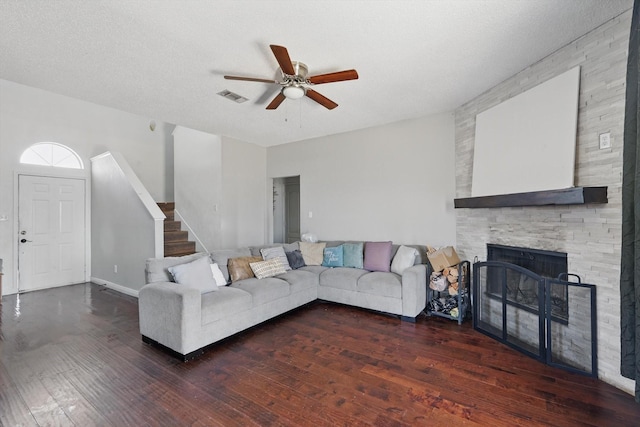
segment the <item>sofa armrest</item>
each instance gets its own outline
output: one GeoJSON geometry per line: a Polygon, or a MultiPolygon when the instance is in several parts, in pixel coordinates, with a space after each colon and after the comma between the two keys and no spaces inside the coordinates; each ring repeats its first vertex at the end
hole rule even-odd
{"type": "Polygon", "coordinates": [[[192,346],[196,344],[201,325],[201,294],[200,290],[170,282],[155,282],[147,285],[140,289],[138,298],[140,331],[142,335],[153,340],[182,354],[186,354],[194,350],[192,346]]]}
{"type": "Polygon", "coordinates": [[[414,318],[420,314],[424,309],[426,305],[427,268],[426,264],[417,264],[405,270],[402,275],[402,316],[414,318]]]}

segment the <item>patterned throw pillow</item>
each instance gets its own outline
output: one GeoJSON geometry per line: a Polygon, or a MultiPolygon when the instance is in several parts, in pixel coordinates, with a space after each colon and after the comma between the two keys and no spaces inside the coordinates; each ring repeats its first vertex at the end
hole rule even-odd
{"type": "Polygon", "coordinates": [[[322,265],[328,267],[343,267],[343,247],[344,246],[340,245],[335,247],[328,247],[324,249],[324,255],[322,265]]]}
{"type": "Polygon", "coordinates": [[[284,274],[286,271],[279,258],[275,258],[265,261],[253,262],[249,264],[253,272],[258,279],[261,279],[275,276],[279,274],[284,274]]]}
{"type": "Polygon", "coordinates": [[[237,258],[232,258],[228,260],[228,269],[232,283],[233,282],[253,277],[254,277],[254,273],[250,266],[250,263],[255,262],[262,261],[262,257],[239,257],[237,258]]]}
{"type": "Polygon", "coordinates": [[[260,250],[261,255],[265,261],[272,259],[279,259],[281,262],[285,270],[291,270],[291,267],[289,263],[283,247],[281,246],[277,246],[279,247],[264,248],[260,250]]]}

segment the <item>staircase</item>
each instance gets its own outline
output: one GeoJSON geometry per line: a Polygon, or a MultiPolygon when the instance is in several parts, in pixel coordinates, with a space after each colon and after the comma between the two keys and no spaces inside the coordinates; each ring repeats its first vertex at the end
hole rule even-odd
{"type": "Polygon", "coordinates": [[[195,242],[188,241],[188,231],[181,231],[181,222],[174,219],[175,203],[173,202],[166,202],[162,203],[157,203],[159,207],[167,218],[164,221],[164,257],[175,256],[181,256],[195,253],[195,242]]]}

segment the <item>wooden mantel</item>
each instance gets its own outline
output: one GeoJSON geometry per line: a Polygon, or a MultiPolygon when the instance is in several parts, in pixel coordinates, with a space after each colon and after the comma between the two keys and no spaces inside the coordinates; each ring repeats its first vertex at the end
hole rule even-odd
{"type": "Polygon", "coordinates": [[[562,205],[572,205],[594,203],[600,204],[608,202],[607,195],[607,186],[599,187],[576,187],[565,189],[508,194],[504,195],[458,198],[454,199],[454,208],[487,208],[510,207],[535,206],[562,205]]]}

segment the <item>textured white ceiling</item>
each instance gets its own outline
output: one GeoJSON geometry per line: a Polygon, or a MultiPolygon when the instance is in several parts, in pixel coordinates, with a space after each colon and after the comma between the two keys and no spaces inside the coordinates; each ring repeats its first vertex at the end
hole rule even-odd
{"type": "Polygon", "coordinates": [[[631,8],[634,0],[368,0],[316,1],[299,0],[0,0],[0,78],[153,118],[265,146],[343,132],[440,112],[450,111],[610,19],[631,8]],[[270,50],[269,43],[286,46],[292,59],[307,63],[311,75],[356,68],[361,79],[315,86],[316,90],[340,105],[330,111],[309,99],[287,100],[275,111],[264,110],[279,86],[262,83],[223,80],[224,73],[274,79],[278,65],[270,50]],[[250,99],[239,105],[215,94],[225,88],[250,99]]]}

